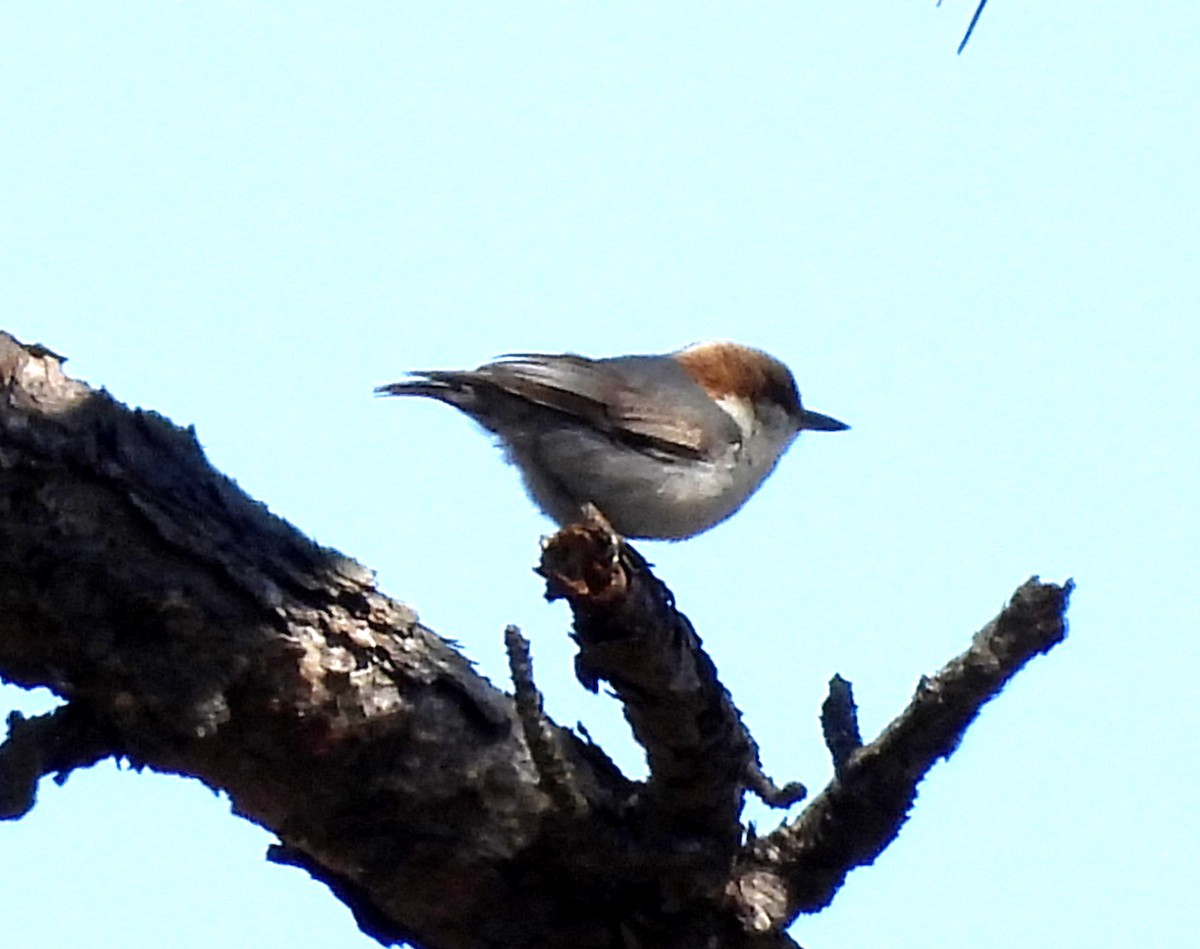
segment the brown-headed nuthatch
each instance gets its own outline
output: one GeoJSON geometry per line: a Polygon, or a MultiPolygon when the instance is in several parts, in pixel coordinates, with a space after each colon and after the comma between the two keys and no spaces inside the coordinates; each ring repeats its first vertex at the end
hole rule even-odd
{"type": "Polygon", "coordinates": [[[701,533],[732,515],[760,486],[801,430],[838,431],[849,426],[803,407],[793,376],[785,365],[762,351],[727,342],[704,342],[670,354],[591,359],[575,355],[515,354],[469,371],[414,372],[411,379],[379,387],[378,394],[427,396],[455,406],[499,438],[511,462],[520,470],[531,498],[560,526],[578,519],[585,504],[593,503],[619,533],[630,538],[682,539],[701,533]]]}

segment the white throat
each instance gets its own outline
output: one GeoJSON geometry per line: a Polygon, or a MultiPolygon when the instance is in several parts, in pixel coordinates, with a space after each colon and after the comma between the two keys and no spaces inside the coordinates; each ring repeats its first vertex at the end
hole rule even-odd
{"type": "Polygon", "coordinates": [[[773,469],[798,433],[797,428],[785,411],[773,405],[756,407],[749,399],[732,396],[726,396],[716,400],[718,405],[733,418],[742,434],[742,442],[734,452],[733,459],[735,465],[734,480],[744,491],[743,498],[749,495],[773,469]]]}

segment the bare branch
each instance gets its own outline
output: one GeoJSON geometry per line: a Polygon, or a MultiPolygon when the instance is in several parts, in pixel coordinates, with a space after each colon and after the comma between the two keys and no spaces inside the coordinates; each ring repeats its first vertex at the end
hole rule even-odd
{"type": "Polygon", "coordinates": [[[650,774],[646,797],[652,819],[664,834],[696,843],[706,839],[716,848],[711,856],[721,864],[741,840],[740,812],[747,787],[761,791],[769,803],[790,804],[804,795],[802,785],[779,789],[761,772],[758,750],[688,618],[676,610],[671,592],[652,574],[646,561],[617,535],[596,511],[588,521],[562,529],[547,542],[539,571],[547,580],[547,599],[566,598],[574,613],[574,637],[579,647],[576,669],[582,682],[593,690],[601,679],[611,684],[639,743],[645,748],[650,774]]]}
{"type": "Polygon", "coordinates": [[[979,1],[965,34],[957,49],[957,53],[961,54],[971,37],[986,4],[988,0],[979,0],[979,1]]]}
{"type": "Polygon", "coordinates": [[[870,861],[896,836],[922,775],[954,747],[975,713],[1030,657],[1062,639],[1069,588],[1029,582],[971,649],[922,686],[909,708],[871,745],[858,748],[851,696],[832,685],[825,726],[838,775],[798,818],[764,838],[743,843],[739,817],[745,788],[783,806],[799,797],[798,786],[777,787],[760,771],[757,750],[695,631],[641,557],[596,520],[566,528],[545,548],[541,567],[551,592],[572,605],[582,681],[610,681],[651,764],[649,783],[630,782],[597,746],[557,727],[543,715],[525,644],[515,630],[509,636],[517,703],[478,676],[465,658],[375,587],[370,570],[308,540],[208,465],[193,435],[148,412],[133,411],[63,375],[59,356],[0,333],[0,677],[25,687],[48,686],[68,703],[47,717],[10,717],[10,737],[0,748],[0,810],[12,817],[30,808],[38,779],[114,755],[165,772],[191,776],[228,793],[234,810],[279,835],[270,859],[303,867],[350,907],[364,932],[385,943],[403,940],[432,949],[535,945],[549,949],[721,946],[725,949],[784,949],[795,945],[782,931],[796,914],[824,906],[851,868],[870,861]]]}
{"type": "Polygon", "coordinates": [[[529,643],[516,626],[509,625],[505,631],[505,641],[513,683],[516,708],[527,747],[540,776],[540,785],[550,796],[562,812],[572,815],[581,815],[587,811],[589,804],[577,786],[573,770],[561,748],[559,732],[545,716],[543,697],[534,683],[529,643]]]}
{"type": "Polygon", "coordinates": [[[0,747],[0,819],[17,819],[34,807],[38,782],[44,776],[54,774],[56,783],[63,784],[73,769],[90,766],[105,758],[121,754],[120,741],[103,723],[90,716],[82,706],[70,704],[44,715],[28,718],[15,711],[8,716],[8,738],[0,747]]]}
{"type": "MultiPolygon", "coordinates": [[[[988,0],[979,0],[978,4],[974,12],[964,36],[957,49],[957,54],[961,55],[972,35],[979,19],[988,0]]],[[[938,0],[937,7],[941,6],[943,0],[938,0]]]]}
{"type": "Polygon", "coordinates": [[[862,745],[851,683],[835,673],[829,684],[829,694],[822,706],[821,717],[822,731],[837,774],[842,773],[853,755],[862,745]]]}
{"type": "MultiPolygon", "coordinates": [[[[194,438],[151,413],[133,411],[65,376],[54,354],[0,334],[0,674],[19,685],[48,687],[69,700],[71,713],[95,721],[136,764],[192,776],[228,792],[235,811],[270,829],[338,892],[358,894],[358,914],[391,921],[391,936],[444,947],[486,945],[498,928],[528,934],[548,924],[529,909],[533,892],[545,900],[544,869],[506,876],[500,869],[539,841],[550,805],[517,732],[511,700],[491,687],[449,645],[418,623],[412,611],[377,592],[370,572],[334,551],[317,547],[208,466],[194,438]]],[[[3,760],[7,777],[28,734],[28,723],[11,735],[3,760]]],[[[56,766],[44,759],[33,772],[56,766]]]]}
{"type": "Polygon", "coordinates": [[[938,760],[950,756],[979,710],[1034,656],[1048,651],[1067,636],[1065,613],[1073,583],[1060,586],[1032,579],[1018,589],[1003,612],[975,636],[972,646],[930,679],[923,679],[907,709],[873,742],[855,751],[840,772],[796,819],[751,845],[739,873],[744,880],[730,889],[735,898],[746,892],[768,894],[769,910],[751,902],[744,907],[743,919],[766,916],[773,926],[785,926],[797,913],[818,911],[829,903],[851,869],[871,863],[897,835],[914,800],[918,784],[938,760]]]}

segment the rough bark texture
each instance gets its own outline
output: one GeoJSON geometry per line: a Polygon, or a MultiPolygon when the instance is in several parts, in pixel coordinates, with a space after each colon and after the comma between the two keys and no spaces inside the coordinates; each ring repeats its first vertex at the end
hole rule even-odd
{"type": "Polygon", "coordinates": [[[610,681],[651,764],[647,783],[626,780],[600,749],[544,719],[524,640],[508,632],[517,701],[492,687],[446,642],[374,587],[372,573],[337,552],[316,546],[208,466],[192,434],[67,378],[53,352],[0,335],[0,678],[23,686],[49,686],[67,703],[55,713],[30,720],[14,715],[0,755],[0,816],[15,818],[32,807],[38,779],[114,755],[162,771],[192,776],[228,793],[236,810],[278,835],[271,859],[304,867],[353,910],[361,928],[385,944],[407,941],[433,949],[500,947],[781,947],[794,945],[783,931],[795,916],[826,905],[851,868],[871,861],[896,836],[922,777],[937,759],[950,755],[973,716],[1029,658],[1063,639],[1069,588],[1029,581],[967,651],[921,687],[907,710],[873,743],[859,747],[849,684],[833,685],[825,729],[838,775],[799,816],[765,837],[746,842],[738,820],[747,788],[782,806],[799,797],[799,788],[776,789],[758,769],[756,748],[692,628],[642,559],[599,523],[566,529],[549,547],[542,565],[550,595],[566,596],[574,612],[582,679],[610,681]]]}

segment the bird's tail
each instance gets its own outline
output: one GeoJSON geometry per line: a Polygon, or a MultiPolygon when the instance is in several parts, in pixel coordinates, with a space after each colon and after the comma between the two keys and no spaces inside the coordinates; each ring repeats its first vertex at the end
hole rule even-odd
{"type": "Polygon", "coordinates": [[[378,386],[374,390],[375,394],[385,396],[418,396],[432,398],[453,403],[463,394],[466,387],[466,380],[460,377],[464,374],[448,371],[411,372],[412,378],[378,386]]]}

